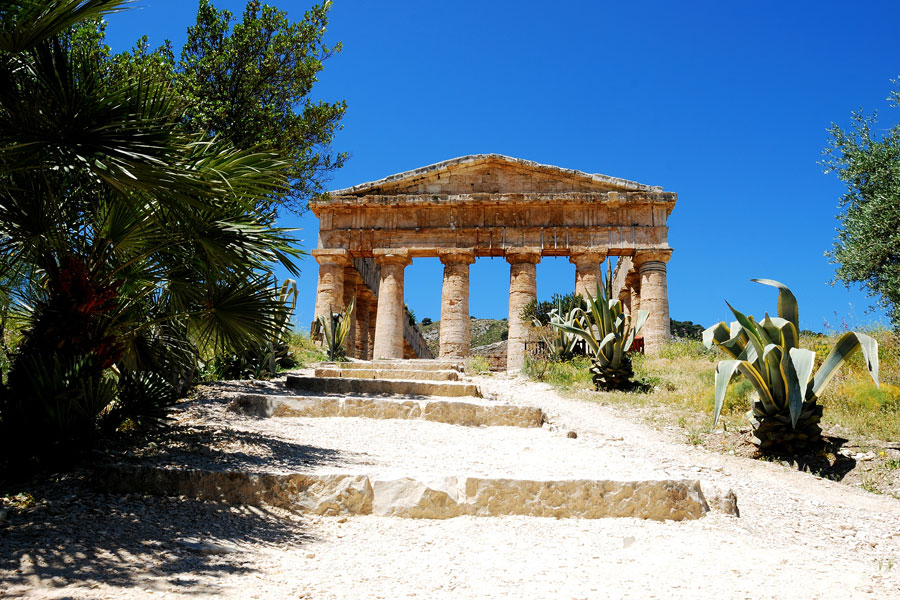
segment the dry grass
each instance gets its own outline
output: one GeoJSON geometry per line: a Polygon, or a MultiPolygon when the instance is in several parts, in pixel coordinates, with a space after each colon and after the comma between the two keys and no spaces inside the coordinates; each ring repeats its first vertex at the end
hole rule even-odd
{"type": "MultiPolygon", "coordinates": [[[[651,392],[598,392],[593,390],[586,358],[566,363],[528,364],[526,371],[533,378],[548,382],[568,396],[586,399],[619,408],[624,412],[656,428],[672,431],[687,443],[704,446],[712,450],[754,456],[755,452],[749,441],[749,425],[745,415],[749,408],[752,385],[742,378],[736,378],[729,387],[717,432],[712,431],[715,364],[724,357],[719,352],[706,350],[699,341],[678,340],[670,343],[656,357],[634,356],[634,367],[637,378],[653,386],[651,392]]],[[[842,479],[873,491],[900,494],[900,445],[893,443],[900,441],[900,336],[889,331],[868,332],[879,341],[881,389],[877,389],[867,373],[860,353],[842,367],[821,398],[824,409],[823,428],[826,434],[841,441],[823,451],[822,475],[842,479]],[[863,455],[868,456],[846,472],[835,475],[833,467],[846,456],[863,455]]],[[[819,365],[837,340],[837,335],[827,336],[804,336],[802,345],[817,352],[819,365]]]]}

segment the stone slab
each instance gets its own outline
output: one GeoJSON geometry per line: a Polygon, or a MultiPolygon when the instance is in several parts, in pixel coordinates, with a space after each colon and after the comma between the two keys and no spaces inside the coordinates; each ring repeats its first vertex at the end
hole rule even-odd
{"type": "Polygon", "coordinates": [[[99,471],[96,481],[97,487],[110,492],[135,492],[165,495],[183,495],[199,499],[254,505],[265,504],[317,515],[368,515],[431,519],[446,519],[464,515],[484,517],[517,515],[521,516],[589,519],[619,517],[676,521],[700,518],[710,511],[697,480],[645,480],[641,481],[575,480],[548,481],[453,477],[427,481],[405,478],[372,482],[368,476],[347,474],[324,475],[251,473],[242,471],[219,472],[139,466],[114,466],[99,471]]]}
{"type": "Polygon", "coordinates": [[[345,370],[359,369],[366,370],[370,369],[389,370],[442,371],[451,370],[462,371],[465,366],[459,361],[445,361],[425,359],[408,359],[406,360],[387,360],[340,362],[325,362],[316,364],[316,368],[339,368],[345,370]]]}
{"type": "Polygon", "coordinates": [[[376,419],[417,419],[466,426],[493,426],[540,427],[546,418],[541,408],[500,404],[480,404],[456,401],[429,401],[371,398],[357,398],[310,396],[281,396],[248,394],[235,397],[229,404],[229,409],[240,414],[263,417],[360,417],[376,419]]]}
{"type": "Polygon", "coordinates": [[[317,393],[354,394],[381,394],[427,396],[462,397],[469,396],[479,398],[483,396],[477,386],[471,383],[415,381],[384,379],[337,378],[324,378],[288,375],[285,384],[288,388],[304,390],[317,393]]]}
{"type": "Polygon", "coordinates": [[[459,381],[460,377],[459,372],[455,370],[382,369],[378,368],[365,369],[361,368],[345,369],[341,367],[319,367],[314,370],[315,377],[332,377],[336,378],[349,377],[363,379],[396,379],[426,381],[459,381]]]}

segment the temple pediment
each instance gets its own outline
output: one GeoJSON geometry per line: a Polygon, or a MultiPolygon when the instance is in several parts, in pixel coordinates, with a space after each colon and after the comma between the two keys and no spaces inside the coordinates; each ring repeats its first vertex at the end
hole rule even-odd
{"type": "Polygon", "coordinates": [[[548,194],[587,193],[618,191],[625,192],[659,192],[663,189],[623,179],[553,166],[496,154],[480,154],[457,158],[386,177],[382,179],[331,192],[332,197],[347,196],[423,195],[427,194],[446,195],[475,194],[527,194],[531,193],[548,194]]]}

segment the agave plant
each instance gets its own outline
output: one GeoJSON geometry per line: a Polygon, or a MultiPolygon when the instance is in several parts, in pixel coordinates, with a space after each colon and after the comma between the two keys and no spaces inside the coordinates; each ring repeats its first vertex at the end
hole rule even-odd
{"type": "Polygon", "coordinates": [[[817,403],[819,397],[838,369],[855,351],[862,350],[868,372],[878,386],[878,348],[875,339],[858,332],[847,332],[842,335],[814,376],[815,352],[799,347],[799,312],[796,298],[788,287],[777,281],[765,279],[750,279],[754,282],[775,287],[779,292],[776,319],[766,314],[762,322],[756,322],[752,316],[746,316],[728,304],[736,319],[731,325],[721,322],[703,331],[703,342],[706,347],[718,346],[733,358],[718,362],[715,374],[715,394],[714,425],[720,417],[727,386],[737,371],[751,382],[755,390],[747,416],[753,428],[754,441],[762,451],[793,453],[804,450],[821,439],[820,421],[823,407],[817,403]]]}
{"type": "Polygon", "coordinates": [[[570,327],[579,327],[584,328],[583,319],[583,311],[576,307],[563,314],[563,308],[561,299],[557,299],[557,306],[549,312],[549,324],[551,328],[549,334],[538,318],[532,318],[532,325],[539,331],[543,341],[547,346],[555,359],[568,360],[574,356],[580,337],[554,325],[566,325],[570,327]]]}
{"type": "Polygon", "coordinates": [[[573,323],[551,322],[551,326],[585,340],[591,357],[592,364],[591,369],[593,381],[597,390],[615,390],[628,389],[634,385],[634,373],[631,359],[627,352],[649,315],[648,311],[639,310],[635,319],[624,310],[620,300],[612,299],[611,278],[608,273],[604,281],[602,274],[593,297],[588,293],[587,301],[588,310],[575,309],[571,312],[579,311],[573,323]]]}
{"type": "Polygon", "coordinates": [[[317,317],[313,332],[313,338],[322,340],[329,359],[333,361],[346,359],[344,341],[349,333],[352,321],[349,317],[353,312],[355,304],[355,299],[341,311],[337,313],[329,310],[329,315],[317,317]]]}

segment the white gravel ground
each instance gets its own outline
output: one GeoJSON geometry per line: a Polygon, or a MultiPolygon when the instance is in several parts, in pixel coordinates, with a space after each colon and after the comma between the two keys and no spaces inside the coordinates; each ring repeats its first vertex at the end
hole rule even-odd
{"type": "Polygon", "coordinates": [[[561,520],[519,517],[482,518],[468,517],[437,521],[369,517],[319,518],[181,499],[102,495],[62,484],[45,491],[51,501],[30,512],[29,522],[11,519],[0,527],[0,598],[258,598],[262,599],[477,598],[555,599],[600,598],[789,598],[793,599],[900,598],[900,502],[774,464],[715,454],[665,439],[665,435],[619,418],[610,407],[561,398],[544,385],[492,376],[477,381],[500,401],[542,406],[552,423],[543,429],[470,428],[426,422],[347,419],[284,419],[281,423],[231,416],[214,404],[198,404],[185,414],[200,440],[209,438],[205,453],[160,453],[154,460],[216,462],[228,453],[243,455],[225,462],[275,470],[300,468],[404,475],[430,473],[540,478],[583,477],[611,478],[684,477],[700,479],[702,487],[735,490],[742,517],[712,513],[698,521],[658,522],[629,519],[561,520]],[[564,437],[569,430],[578,431],[577,440],[564,437]]]}

